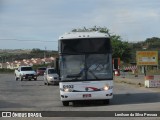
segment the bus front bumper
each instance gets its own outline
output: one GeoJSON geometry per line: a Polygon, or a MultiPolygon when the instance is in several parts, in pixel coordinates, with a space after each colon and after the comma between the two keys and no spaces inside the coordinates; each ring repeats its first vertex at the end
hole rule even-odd
{"type": "Polygon", "coordinates": [[[109,91],[105,91],[91,92],[65,92],[61,91],[60,94],[61,101],[67,101],[82,100],[100,100],[107,99],[111,99],[113,98],[113,94],[111,90],[107,90],[109,91]]]}

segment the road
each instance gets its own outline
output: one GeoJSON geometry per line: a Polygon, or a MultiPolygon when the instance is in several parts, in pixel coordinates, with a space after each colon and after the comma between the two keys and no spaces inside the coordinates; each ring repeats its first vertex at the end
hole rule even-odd
{"type": "Polygon", "coordinates": [[[70,106],[66,107],[63,106],[60,100],[59,93],[59,86],[45,86],[43,82],[43,77],[39,77],[37,81],[15,81],[14,76],[13,74],[0,74],[0,111],[160,111],[160,94],[159,92],[144,88],[144,87],[133,86],[128,84],[116,83],[114,85],[114,97],[111,101],[109,105],[104,105],[99,101],[100,102],[81,103],[73,107],[70,103],[70,106]]]}

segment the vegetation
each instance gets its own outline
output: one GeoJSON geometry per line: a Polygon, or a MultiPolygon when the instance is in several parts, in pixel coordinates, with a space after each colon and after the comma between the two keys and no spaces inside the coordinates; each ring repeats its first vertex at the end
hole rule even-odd
{"type": "Polygon", "coordinates": [[[13,53],[3,52],[0,53],[0,63],[3,62],[11,62],[15,60],[21,60],[26,59],[37,58],[52,57],[50,56],[55,57],[57,57],[58,52],[56,51],[41,50],[37,48],[35,48],[29,51],[27,49],[27,53],[26,51],[25,53],[23,49],[21,54],[20,50],[21,51],[20,49],[18,53],[16,52],[13,53]]]}
{"type": "Polygon", "coordinates": [[[1,70],[0,68],[0,73],[13,73],[14,71],[15,70],[11,69],[2,68],[1,70]]]}
{"type": "Polygon", "coordinates": [[[112,43],[113,55],[112,54],[113,58],[119,58],[123,61],[128,63],[129,61],[130,63],[131,57],[131,48],[128,42],[124,42],[122,41],[120,36],[114,35],[112,35],[111,38],[112,43]]]}
{"type": "MultiPolygon", "coordinates": [[[[35,65],[34,65],[31,67],[35,70],[37,70],[38,67],[50,67],[48,66],[53,67],[54,67],[54,63],[49,63],[49,64],[35,65]]],[[[14,69],[0,68],[0,74],[7,73],[13,73],[14,71],[14,69]]]]}

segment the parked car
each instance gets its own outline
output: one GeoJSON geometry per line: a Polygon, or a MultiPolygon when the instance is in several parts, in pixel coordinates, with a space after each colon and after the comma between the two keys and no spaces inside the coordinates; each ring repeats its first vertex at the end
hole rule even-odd
{"type": "Polygon", "coordinates": [[[39,69],[38,67],[36,71],[38,76],[43,76],[45,71],[46,71],[46,67],[39,67],[39,69]]]}
{"type": "Polygon", "coordinates": [[[59,84],[59,76],[54,68],[47,68],[45,72],[44,73],[44,84],[47,85],[53,84],[54,85],[59,84]]]}

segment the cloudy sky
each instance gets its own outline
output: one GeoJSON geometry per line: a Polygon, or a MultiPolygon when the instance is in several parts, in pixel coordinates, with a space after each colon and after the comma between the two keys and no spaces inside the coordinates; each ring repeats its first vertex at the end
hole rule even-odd
{"type": "Polygon", "coordinates": [[[70,31],[75,28],[80,28],[85,27],[89,28],[95,26],[107,27],[110,31],[110,32],[121,36],[124,41],[143,41],[147,38],[154,37],[160,37],[160,0],[0,0],[0,49],[29,49],[36,48],[45,49],[53,50],[57,50],[58,37],[64,33],[70,31]]]}

